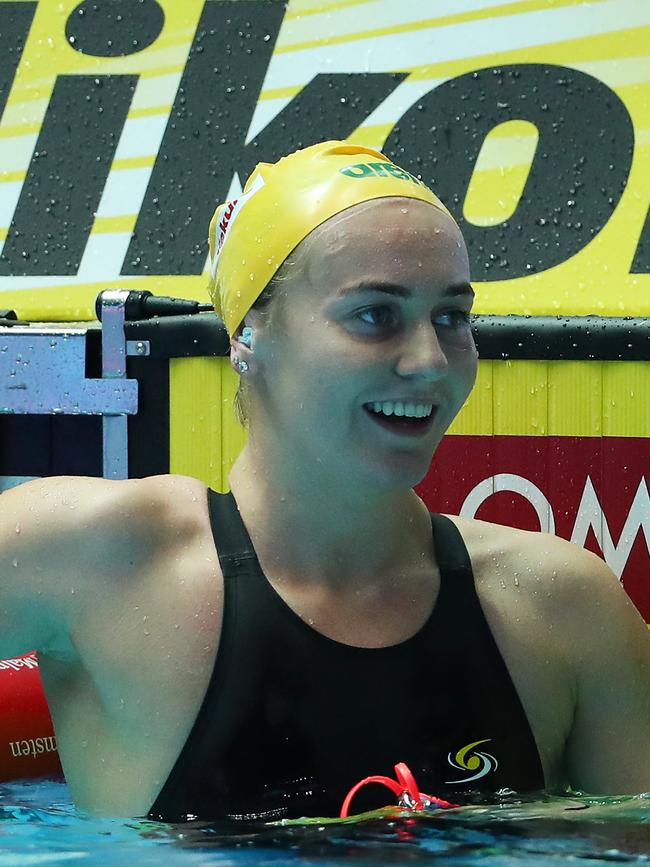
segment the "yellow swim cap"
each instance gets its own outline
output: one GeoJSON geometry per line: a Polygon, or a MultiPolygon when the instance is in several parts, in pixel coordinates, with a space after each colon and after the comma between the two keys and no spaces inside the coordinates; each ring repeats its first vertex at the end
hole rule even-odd
{"type": "Polygon", "coordinates": [[[448,214],[448,210],[423,182],[393,163],[379,151],[338,141],[327,141],[295,152],[274,163],[259,163],[248,179],[240,196],[217,207],[210,224],[209,237],[211,264],[210,296],[217,312],[224,321],[232,335],[286,258],[311,231],[334,215],[358,203],[384,197],[406,197],[428,202],[448,214]]]}

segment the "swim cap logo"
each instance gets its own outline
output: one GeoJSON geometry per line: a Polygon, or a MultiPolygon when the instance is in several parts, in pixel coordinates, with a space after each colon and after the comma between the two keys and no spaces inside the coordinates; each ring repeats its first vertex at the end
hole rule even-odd
{"type": "Polygon", "coordinates": [[[465,783],[485,777],[489,773],[497,769],[498,765],[497,759],[493,756],[487,753],[475,750],[475,748],[481,744],[489,742],[492,739],[483,739],[469,744],[461,748],[452,759],[451,751],[448,755],[448,761],[452,767],[462,771],[468,771],[472,774],[461,779],[446,781],[447,784],[458,783],[465,783]]]}
{"type": "Polygon", "coordinates": [[[218,228],[219,232],[217,240],[217,256],[219,253],[224,243],[227,229],[231,218],[238,200],[239,199],[234,199],[227,203],[221,219],[218,224],[218,228]]]}
{"type": "Polygon", "coordinates": [[[371,177],[386,177],[391,176],[399,180],[404,180],[413,182],[421,186],[426,188],[425,183],[409,172],[389,162],[374,162],[372,163],[358,163],[339,170],[341,174],[352,178],[359,179],[371,177]]]}
{"type": "Polygon", "coordinates": [[[255,178],[249,189],[238,197],[230,201],[225,203],[219,219],[216,223],[214,229],[214,255],[212,263],[212,276],[216,274],[217,263],[224,244],[227,238],[228,233],[241,210],[248,200],[265,185],[263,178],[259,173],[255,178]]]}

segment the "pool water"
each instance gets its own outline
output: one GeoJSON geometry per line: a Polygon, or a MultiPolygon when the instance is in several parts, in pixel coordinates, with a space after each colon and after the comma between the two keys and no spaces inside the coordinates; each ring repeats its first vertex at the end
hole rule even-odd
{"type": "Polygon", "coordinates": [[[591,867],[616,863],[650,865],[650,794],[615,798],[557,797],[545,796],[532,802],[507,793],[494,803],[412,817],[388,818],[376,813],[362,821],[261,824],[195,822],[177,825],[135,820],[98,819],[85,816],[73,808],[67,788],[63,782],[45,781],[16,783],[0,786],[0,867],[43,864],[106,865],[220,865],[224,867],[278,867],[285,865],[349,865],[405,864],[461,867],[478,864],[493,867],[520,867],[576,863],[591,867]]]}

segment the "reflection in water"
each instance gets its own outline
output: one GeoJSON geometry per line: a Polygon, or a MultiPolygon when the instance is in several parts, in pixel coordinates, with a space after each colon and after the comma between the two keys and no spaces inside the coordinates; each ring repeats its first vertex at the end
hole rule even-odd
{"type": "Polygon", "coordinates": [[[329,820],[287,821],[273,825],[223,823],[174,825],[135,820],[93,819],[79,814],[72,808],[67,788],[61,782],[17,783],[0,787],[0,837],[2,865],[55,864],[139,865],[158,864],[276,867],[293,864],[341,865],[402,864],[468,865],[477,863],[498,867],[522,867],[582,861],[591,866],[614,863],[643,864],[650,863],[650,796],[603,798],[541,796],[535,800],[506,795],[496,804],[481,804],[427,815],[390,817],[375,813],[362,820],[329,820]]]}

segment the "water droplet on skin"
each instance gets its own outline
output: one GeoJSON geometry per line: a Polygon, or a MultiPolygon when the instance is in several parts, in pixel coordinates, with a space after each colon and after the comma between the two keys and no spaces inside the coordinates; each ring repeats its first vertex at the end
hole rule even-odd
{"type": "Polygon", "coordinates": [[[19,567],[18,566],[18,561],[17,559],[13,559],[12,562],[12,566],[15,568],[19,567]]]}
{"type": "Polygon", "coordinates": [[[15,527],[15,532],[16,534],[20,534],[21,530],[20,525],[18,522],[15,527]]]}

